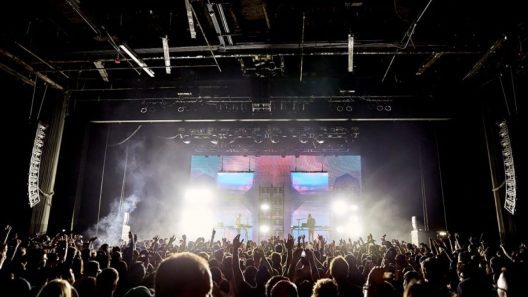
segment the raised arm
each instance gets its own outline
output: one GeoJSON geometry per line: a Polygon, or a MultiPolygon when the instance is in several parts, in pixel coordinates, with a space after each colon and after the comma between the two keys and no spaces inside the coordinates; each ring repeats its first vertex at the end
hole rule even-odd
{"type": "Polygon", "coordinates": [[[4,236],[2,243],[5,244],[3,245],[7,244],[8,239],[11,231],[12,231],[12,227],[10,225],[6,225],[4,231],[5,229],[4,236]]]}
{"type": "Polygon", "coordinates": [[[302,248],[298,247],[293,251],[292,256],[292,260],[289,265],[287,269],[287,273],[286,275],[290,280],[294,280],[296,268],[299,261],[301,257],[302,251],[303,251],[302,248]]]}
{"type": "MultiPolygon", "coordinates": [[[[133,263],[133,256],[135,248],[135,240],[132,232],[130,230],[128,235],[129,241],[129,245],[127,250],[125,254],[124,252],[124,260],[130,267],[133,263]]],[[[137,240],[137,235],[136,238],[137,240]]]]}
{"type": "Polygon", "coordinates": [[[313,282],[316,282],[319,278],[319,272],[316,264],[315,259],[314,253],[312,249],[305,249],[305,251],[306,257],[309,263],[311,276],[313,282]]]}
{"type": "Polygon", "coordinates": [[[513,262],[513,258],[512,257],[508,252],[505,247],[503,243],[500,243],[500,247],[505,257],[511,262],[513,262]]]}
{"type": "Polygon", "coordinates": [[[264,266],[269,272],[271,276],[277,275],[279,273],[274,269],[273,269],[270,263],[263,252],[261,251],[259,251],[260,260],[260,264],[264,266]]]}
{"type": "Polygon", "coordinates": [[[212,249],[214,241],[215,233],[216,235],[216,230],[214,229],[213,228],[210,241],[209,246],[210,249],[212,249]]]}
{"type": "Polygon", "coordinates": [[[288,271],[291,263],[292,261],[293,250],[294,242],[293,236],[290,234],[288,234],[288,238],[286,241],[285,247],[286,249],[287,254],[287,258],[285,266],[283,269],[283,275],[288,275],[288,271]]]}
{"type": "Polygon", "coordinates": [[[180,248],[180,252],[182,252],[186,251],[187,247],[187,238],[185,234],[183,234],[182,237],[180,248]]]}
{"type": "Polygon", "coordinates": [[[239,254],[239,249],[242,244],[244,240],[240,240],[240,233],[233,240],[232,247],[233,245],[231,270],[232,276],[230,281],[232,287],[234,290],[235,296],[238,296],[243,290],[244,285],[248,285],[245,281],[240,267],[239,254]]]}

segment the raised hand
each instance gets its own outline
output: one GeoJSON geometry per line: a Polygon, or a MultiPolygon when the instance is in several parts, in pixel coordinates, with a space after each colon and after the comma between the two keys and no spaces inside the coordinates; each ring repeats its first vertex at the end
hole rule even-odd
{"type": "Polygon", "coordinates": [[[301,257],[302,253],[304,250],[300,248],[298,248],[294,250],[293,255],[293,262],[291,263],[296,264],[301,257]]]}
{"type": "Polygon", "coordinates": [[[294,245],[294,239],[292,235],[290,234],[288,234],[288,238],[285,245],[288,250],[292,250],[294,245]]]}
{"type": "Polygon", "coordinates": [[[240,234],[238,234],[233,240],[232,246],[233,244],[233,249],[234,251],[238,251],[238,250],[241,246],[244,241],[244,239],[240,240],[240,234]]]}
{"type": "Polygon", "coordinates": [[[256,248],[257,249],[254,249],[253,253],[255,261],[256,260],[258,260],[264,257],[264,253],[260,248],[256,248]]]}
{"type": "Polygon", "coordinates": [[[306,257],[306,259],[310,261],[314,260],[314,254],[312,249],[304,249],[306,257]]]}

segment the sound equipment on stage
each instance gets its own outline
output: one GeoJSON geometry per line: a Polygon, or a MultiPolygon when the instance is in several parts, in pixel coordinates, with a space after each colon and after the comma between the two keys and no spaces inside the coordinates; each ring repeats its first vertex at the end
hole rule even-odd
{"type": "Polygon", "coordinates": [[[131,229],[129,224],[129,215],[131,215],[127,212],[124,212],[123,215],[123,221],[122,226],[121,239],[126,242],[128,242],[129,238],[129,233],[131,229]]]}
{"type": "Polygon", "coordinates": [[[411,221],[412,228],[411,235],[411,243],[415,245],[419,246],[420,243],[424,243],[429,244],[429,238],[436,238],[436,232],[432,231],[424,231],[418,221],[416,217],[417,216],[412,216],[411,221]]]}
{"type": "Polygon", "coordinates": [[[235,233],[241,233],[241,238],[246,239],[248,239],[249,230],[254,227],[253,226],[248,224],[232,225],[224,225],[223,222],[219,222],[214,228],[217,230],[223,230],[224,237],[229,235],[227,234],[232,234],[228,236],[230,236],[235,233]]]}

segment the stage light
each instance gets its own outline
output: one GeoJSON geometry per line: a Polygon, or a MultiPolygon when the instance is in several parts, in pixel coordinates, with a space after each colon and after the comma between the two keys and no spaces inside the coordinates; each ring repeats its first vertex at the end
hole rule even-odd
{"type": "Polygon", "coordinates": [[[337,200],[333,202],[331,207],[333,212],[339,215],[342,215],[346,213],[348,208],[346,202],[342,200],[337,200]]]}
{"type": "Polygon", "coordinates": [[[207,188],[189,188],[184,193],[184,198],[181,205],[180,228],[187,236],[194,237],[202,236],[209,233],[215,225],[213,212],[214,206],[213,204],[214,200],[213,192],[207,188]]]}
{"type": "Polygon", "coordinates": [[[190,4],[189,0],[185,0],[186,11],[189,27],[189,31],[192,39],[196,39],[196,33],[193,16],[191,2],[190,4]]]}
{"type": "Polygon", "coordinates": [[[260,227],[260,231],[262,234],[266,234],[269,233],[270,229],[271,228],[267,225],[261,225],[260,227]]]}
{"type": "Polygon", "coordinates": [[[350,236],[357,237],[361,236],[363,231],[362,227],[360,223],[349,223],[348,227],[347,228],[348,233],[350,236]]]}
{"type": "Polygon", "coordinates": [[[165,65],[166,71],[167,74],[171,74],[170,54],[169,52],[168,37],[166,36],[162,38],[162,44],[163,48],[165,65]]]}
{"type": "Polygon", "coordinates": [[[132,52],[132,50],[127,47],[127,46],[123,44],[119,46],[131,59],[135,61],[137,65],[143,69],[149,76],[154,77],[154,72],[149,68],[145,62],[144,62],[132,52]]]}
{"type": "Polygon", "coordinates": [[[349,209],[352,211],[357,211],[358,210],[358,206],[353,204],[351,205],[350,205],[349,209]]]}
{"type": "Polygon", "coordinates": [[[187,205],[182,207],[181,217],[180,224],[180,230],[185,234],[191,238],[196,238],[205,234],[209,234],[215,225],[213,211],[212,213],[211,208],[200,205],[187,205]]]}
{"type": "Polygon", "coordinates": [[[438,235],[442,237],[444,237],[448,235],[447,231],[438,231],[438,235]]]}
{"type": "Polygon", "coordinates": [[[427,58],[423,65],[420,66],[416,73],[417,76],[423,75],[427,69],[428,69],[445,53],[441,52],[436,52],[438,53],[432,53],[432,55],[427,58]]]}
{"type": "Polygon", "coordinates": [[[229,45],[233,45],[233,41],[231,36],[228,34],[230,34],[230,30],[225,15],[222,4],[221,3],[217,3],[217,7],[220,17],[222,24],[226,33],[226,37],[229,45]]]}
{"type": "Polygon", "coordinates": [[[262,211],[268,211],[270,209],[270,205],[267,203],[262,203],[260,207],[262,211]]]}
{"type": "Polygon", "coordinates": [[[101,77],[103,81],[108,82],[109,82],[109,79],[108,74],[106,70],[102,61],[100,60],[93,62],[101,77]]]}
{"type": "Polygon", "coordinates": [[[353,64],[354,46],[354,36],[350,34],[348,36],[348,72],[353,72],[354,65],[353,64]]]}
{"type": "Polygon", "coordinates": [[[185,144],[189,144],[191,143],[191,139],[190,135],[182,135],[182,142],[185,144]]]}
{"type": "Polygon", "coordinates": [[[345,228],[342,226],[337,226],[336,231],[340,234],[346,233],[345,232],[345,228]]]}
{"type": "Polygon", "coordinates": [[[299,142],[303,144],[306,144],[308,141],[308,137],[304,134],[303,134],[299,136],[299,142]]]}
{"type": "Polygon", "coordinates": [[[213,198],[213,194],[212,191],[206,188],[190,188],[186,190],[184,194],[184,199],[187,201],[191,201],[196,203],[194,204],[206,204],[210,202],[213,198]]]}
{"type": "Polygon", "coordinates": [[[255,134],[253,137],[254,142],[258,144],[262,143],[263,142],[263,138],[262,135],[258,134],[255,134]]]}

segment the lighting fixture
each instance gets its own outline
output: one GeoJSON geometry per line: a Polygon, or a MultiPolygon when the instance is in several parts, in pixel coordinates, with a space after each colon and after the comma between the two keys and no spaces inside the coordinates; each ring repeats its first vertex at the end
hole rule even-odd
{"type": "Polygon", "coordinates": [[[353,37],[350,33],[348,36],[348,72],[353,72],[353,63],[354,45],[354,35],[353,37]]]}
{"type": "Polygon", "coordinates": [[[108,74],[106,70],[102,61],[98,60],[99,61],[95,61],[94,64],[100,75],[103,81],[108,82],[109,82],[109,79],[108,74]]]}
{"type": "Polygon", "coordinates": [[[189,29],[190,33],[192,39],[196,39],[196,31],[195,29],[193,16],[192,12],[192,8],[190,3],[189,0],[185,0],[186,12],[189,25],[189,29]]]}
{"type": "Polygon", "coordinates": [[[126,46],[127,45],[121,44],[120,47],[131,59],[135,61],[137,65],[143,69],[149,76],[154,77],[154,72],[149,68],[145,62],[144,62],[132,52],[133,51],[126,46]]]}
{"type": "Polygon", "coordinates": [[[167,74],[171,74],[171,68],[170,57],[168,41],[168,37],[166,36],[162,38],[163,50],[164,54],[164,58],[166,69],[165,67],[166,71],[167,74]]]}

